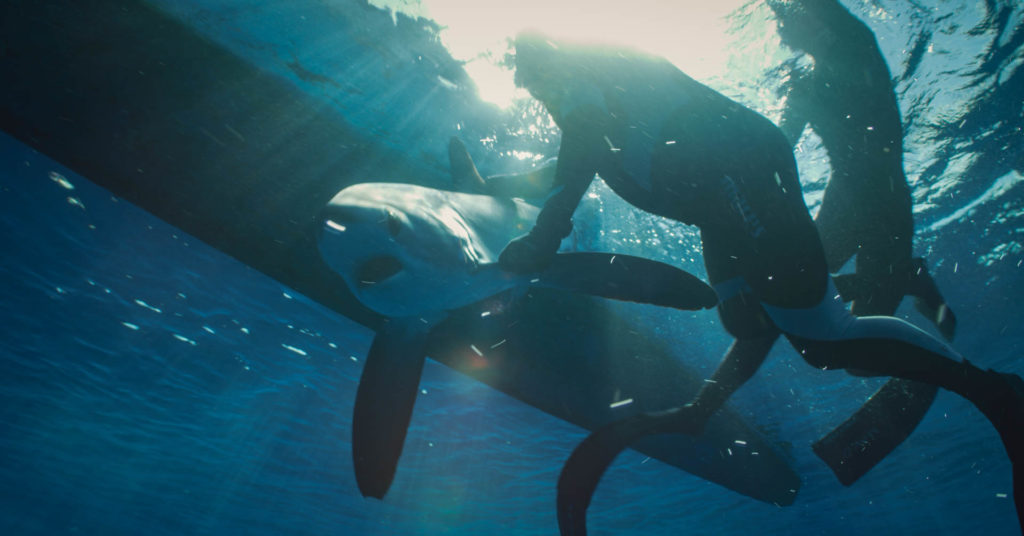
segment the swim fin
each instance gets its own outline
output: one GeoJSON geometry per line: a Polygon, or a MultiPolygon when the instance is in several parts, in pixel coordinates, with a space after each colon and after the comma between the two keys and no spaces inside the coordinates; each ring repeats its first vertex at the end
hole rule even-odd
{"type": "Polygon", "coordinates": [[[813,450],[831,469],[841,483],[847,486],[851,485],[881,461],[910,435],[930,408],[937,393],[937,387],[927,384],[894,378],[889,380],[855,413],[839,426],[812,445],[813,450]]]}
{"type": "Polygon", "coordinates": [[[540,274],[533,284],[572,291],[607,298],[669,307],[686,310],[696,310],[714,307],[718,301],[718,296],[710,286],[695,276],[681,269],[658,261],[627,255],[593,252],[558,253],[552,261],[540,274]]]}
{"type": "Polygon", "coordinates": [[[561,536],[586,536],[586,513],[599,482],[604,473],[618,455],[638,439],[651,435],[671,433],[696,434],[700,431],[689,425],[692,420],[689,416],[690,405],[656,413],[642,413],[605,425],[589,435],[576,447],[563,467],[558,481],[557,500],[557,515],[561,536]]]}

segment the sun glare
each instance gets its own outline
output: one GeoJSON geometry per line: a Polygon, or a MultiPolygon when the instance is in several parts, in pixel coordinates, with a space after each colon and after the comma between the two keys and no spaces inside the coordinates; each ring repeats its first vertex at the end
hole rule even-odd
{"type": "Polygon", "coordinates": [[[483,99],[503,107],[525,93],[515,90],[511,71],[498,63],[508,51],[508,40],[523,29],[536,29],[561,39],[613,42],[666,57],[691,76],[699,80],[724,72],[728,55],[727,14],[741,6],[746,0],[638,0],[610,3],[576,0],[423,0],[417,4],[404,0],[375,0],[373,4],[434,20],[443,28],[441,38],[455,58],[467,62],[466,69],[477,85],[483,99]]]}

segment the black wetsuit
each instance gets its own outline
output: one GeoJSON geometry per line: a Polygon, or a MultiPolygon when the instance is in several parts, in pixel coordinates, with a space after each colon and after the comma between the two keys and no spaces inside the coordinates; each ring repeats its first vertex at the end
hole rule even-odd
{"type": "MultiPolygon", "coordinates": [[[[832,285],[819,235],[804,203],[792,151],[783,133],[765,118],[686,76],[665,60],[622,49],[556,59],[562,68],[541,70],[533,55],[516,67],[539,70],[516,75],[544,103],[563,132],[555,180],[563,188],[548,199],[532,232],[511,242],[500,258],[506,269],[528,270],[554,253],[560,239],[570,232],[572,215],[596,173],[619,195],[640,209],[700,227],[705,262],[710,281],[721,294],[719,310],[726,329],[740,341],[757,341],[731,349],[718,373],[706,408],[709,415],[758,368],[776,337],[783,333],[807,361],[818,368],[851,370],[861,375],[898,377],[928,382],[967,397],[992,419],[992,397],[1017,405],[1016,397],[1006,382],[965,362],[951,347],[908,323],[893,317],[856,318],[846,309],[832,285]],[[575,72],[565,71],[575,62],[575,72]]],[[[567,46],[547,52],[553,56],[575,54],[567,46]]]]}
{"type": "MultiPolygon", "coordinates": [[[[914,229],[911,194],[903,168],[903,136],[900,110],[885,60],[870,29],[836,2],[829,0],[814,1],[779,9],[780,31],[784,43],[809,53],[814,59],[813,67],[794,71],[788,84],[787,102],[780,126],[794,144],[806,124],[820,137],[828,154],[832,171],[816,221],[824,245],[830,270],[836,273],[856,254],[856,271],[865,287],[852,305],[855,314],[893,314],[905,294],[909,294],[918,269],[912,261],[912,244],[914,229]]],[[[933,309],[941,304],[941,296],[929,296],[933,309]]]]}

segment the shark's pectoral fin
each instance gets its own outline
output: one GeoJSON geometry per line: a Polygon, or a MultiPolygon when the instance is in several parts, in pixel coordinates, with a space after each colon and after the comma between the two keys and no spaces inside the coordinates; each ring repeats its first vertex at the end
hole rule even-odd
{"type": "Polygon", "coordinates": [[[535,284],[613,299],[691,310],[711,308],[717,304],[718,298],[713,289],[702,280],[681,269],[658,261],[627,255],[593,252],[560,253],[541,274],[535,284]]]}
{"type": "Polygon", "coordinates": [[[376,335],[366,360],[357,392],[353,419],[352,448],[356,481],[363,496],[383,498],[391,485],[403,447],[418,389],[425,358],[427,334],[426,324],[416,321],[393,321],[387,323],[376,335]]]}

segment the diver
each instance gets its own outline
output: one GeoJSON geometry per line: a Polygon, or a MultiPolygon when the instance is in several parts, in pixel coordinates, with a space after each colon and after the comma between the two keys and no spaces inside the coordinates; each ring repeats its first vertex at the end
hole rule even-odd
{"type": "MultiPolygon", "coordinates": [[[[957,321],[929,274],[922,258],[912,257],[914,227],[911,192],[904,173],[901,116],[889,70],[872,31],[836,0],[770,0],[768,4],[778,16],[778,29],[782,43],[813,58],[811,67],[791,69],[786,87],[786,103],[779,126],[794,146],[807,125],[819,136],[828,155],[832,172],[815,219],[829,269],[834,274],[856,255],[856,272],[834,277],[843,300],[852,301],[851,312],[857,316],[894,315],[904,295],[914,296],[916,309],[932,321],[946,338],[952,340],[957,321]]],[[[938,391],[932,386],[893,378],[856,414],[841,427],[815,444],[815,450],[844,483],[849,486],[904,440],[928,410],[938,391]],[[864,448],[848,449],[850,444],[860,444],[864,448]]]]}
{"type": "Polygon", "coordinates": [[[892,315],[905,295],[914,296],[917,309],[934,323],[946,339],[952,339],[957,321],[925,268],[924,259],[911,257],[914,227],[911,195],[903,167],[902,125],[900,111],[887,64],[870,29],[835,0],[772,0],[769,4],[778,15],[781,42],[814,58],[812,67],[792,69],[786,90],[786,105],[779,125],[794,146],[807,125],[820,137],[828,155],[832,171],[819,212],[815,218],[830,269],[834,274],[856,255],[856,277],[842,276],[836,279],[841,292],[854,295],[852,311],[855,315],[892,315]]]}
{"type": "MultiPolygon", "coordinates": [[[[562,132],[555,177],[556,191],[545,203],[532,230],[508,243],[498,260],[505,269],[516,272],[534,272],[551,261],[563,237],[571,233],[573,213],[597,173],[622,199],[647,212],[699,227],[708,278],[719,296],[719,311],[724,327],[735,339],[717,370],[690,404],[656,414],[642,414],[600,428],[578,446],[564,468],[559,482],[559,522],[564,535],[585,532],[585,510],[602,473],[616,455],[639,437],[655,433],[700,433],[708,418],[758,370],[778,336],[783,334],[810,365],[823,369],[843,369],[861,376],[890,376],[932,384],[954,392],[974,404],[995,427],[1014,466],[1015,489],[1024,463],[1024,382],[1017,376],[979,369],[962,358],[950,345],[895,317],[855,317],[846,309],[831,279],[819,235],[804,202],[792,150],[784,134],[769,120],[688,77],[666,60],[619,47],[582,45],[554,41],[533,32],[516,37],[515,80],[545,106],[562,132]]],[[[1018,512],[1024,512],[1024,488],[1014,492],[1018,512]]]]}

